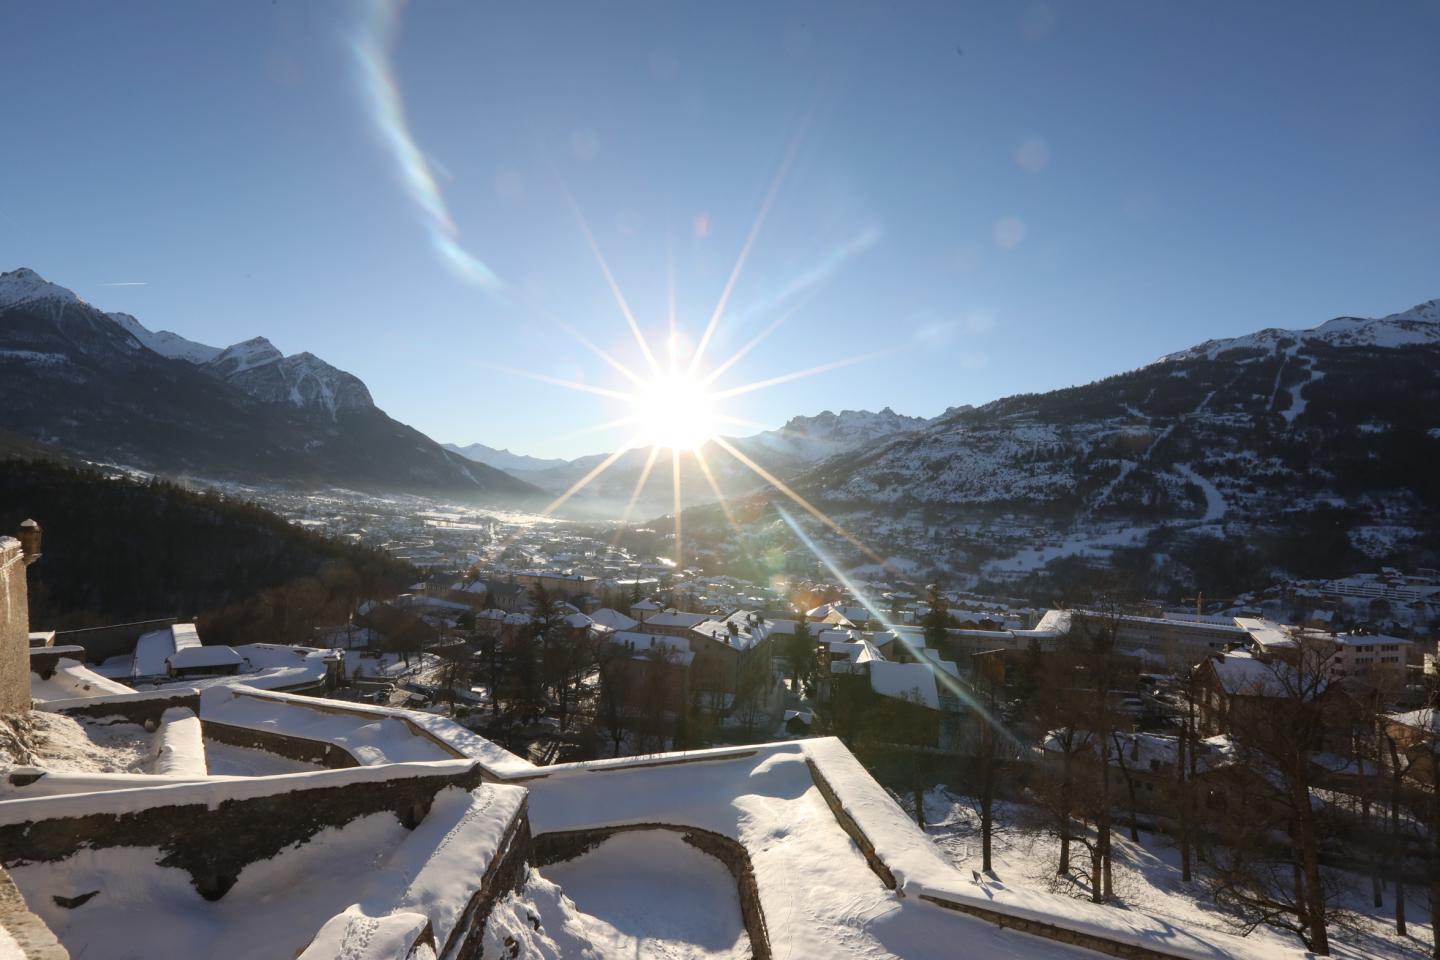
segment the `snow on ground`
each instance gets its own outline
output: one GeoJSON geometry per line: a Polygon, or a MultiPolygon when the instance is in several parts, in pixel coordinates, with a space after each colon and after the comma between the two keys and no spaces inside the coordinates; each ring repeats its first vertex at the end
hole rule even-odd
{"type": "Polygon", "coordinates": [[[1196,472],[1190,464],[1176,464],[1175,469],[1189,481],[1200,487],[1204,494],[1206,502],[1206,511],[1202,521],[1207,522],[1217,520],[1224,516],[1228,508],[1225,499],[1213,482],[1196,472]]]}
{"type": "Polygon", "coordinates": [[[24,952],[4,927],[0,927],[0,960],[26,960],[24,952]]]}
{"type": "MultiPolygon", "coordinates": [[[[941,909],[912,896],[896,897],[871,870],[817,788],[806,764],[807,755],[828,766],[827,777],[866,776],[857,763],[840,770],[832,761],[839,742],[811,740],[749,748],[727,748],[688,754],[707,759],[682,765],[628,765],[626,760],[546,767],[540,777],[527,781],[533,833],[644,823],[666,823],[707,829],[740,841],[751,859],[775,957],[923,958],[953,956],[955,943],[967,943],[977,957],[1024,957],[1030,960],[1089,957],[1089,951],[1000,929],[977,918],[941,909]]],[[[946,875],[953,873],[920,833],[904,823],[904,814],[876,787],[886,809],[880,810],[861,801],[867,833],[899,851],[911,836],[946,875]],[[894,822],[883,819],[893,813],[900,823],[898,841],[894,822]]],[[[650,909],[669,909],[663,901],[650,909]]]]}
{"type": "MultiPolygon", "coordinates": [[[[1214,904],[1207,901],[1199,881],[1185,884],[1180,878],[1179,855],[1167,836],[1141,831],[1141,844],[1132,843],[1124,824],[1117,824],[1113,840],[1116,852],[1112,879],[1118,903],[1113,909],[1127,914],[1138,911],[1175,922],[1179,927],[1239,933],[1214,904]]],[[[1021,805],[1001,804],[996,819],[1005,827],[993,836],[993,867],[998,881],[1012,888],[1022,887],[1088,899],[1089,888],[1083,873],[1088,864],[1087,853],[1078,844],[1071,849],[1078,875],[1070,880],[1055,877],[1059,843],[1038,824],[1039,813],[1021,805]]],[[[1332,955],[1353,960],[1428,957],[1431,940],[1428,912],[1423,896],[1413,891],[1406,901],[1410,934],[1403,939],[1394,934],[1393,890],[1386,893],[1386,907],[1378,912],[1371,907],[1369,878],[1337,871],[1346,882],[1345,907],[1362,915],[1355,930],[1331,930],[1332,955]]],[[[979,870],[982,862],[978,816],[968,801],[940,787],[926,794],[927,833],[961,870],[979,870]]],[[[1248,936],[1250,941],[1295,949],[1301,946],[1297,938],[1280,930],[1260,929],[1248,936]]]]}
{"type": "Polygon", "coordinates": [[[330,917],[344,910],[353,900],[354,884],[335,881],[372,874],[410,834],[391,813],[378,813],[358,819],[341,829],[329,828],[271,858],[246,866],[234,887],[218,902],[203,901],[185,870],[156,866],[163,854],[152,848],[121,847],[83,850],[65,861],[18,866],[11,871],[27,902],[77,957],[224,957],[228,960],[266,960],[296,956],[330,917]],[[74,897],[100,891],[83,905],[69,909],[57,905],[53,897],[74,897]]]}
{"type": "Polygon", "coordinates": [[[262,730],[270,730],[337,744],[365,765],[421,760],[441,760],[464,756],[478,760],[495,774],[523,776],[536,770],[534,765],[449,719],[425,712],[353,703],[343,703],[234,685],[208,688],[202,693],[201,714],[205,720],[262,730]]]}
{"type": "Polygon", "coordinates": [[[1323,378],[1323,372],[1315,370],[1313,360],[1308,363],[1307,371],[1308,377],[1287,389],[1291,398],[1291,403],[1287,409],[1281,412],[1281,416],[1286,420],[1287,424],[1293,424],[1296,418],[1305,411],[1308,401],[1303,395],[1304,389],[1312,383],[1323,378]]]}
{"type": "Polygon", "coordinates": [[[347,704],[340,706],[300,697],[252,696],[243,693],[244,688],[214,687],[202,693],[202,716],[205,720],[332,743],[341,747],[365,765],[399,762],[453,759],[453,755],[429,737],[418,735],[396,711],[387,711],[347,704]]]}
{"type": "Polygon", "coordinates": [[[586,939],[602,956],[680,960],[695,958],[750,958],[750,943],[743,924],[736,881],[722,863],[686,843],[678,833],[666,830],[619,833],[582,856],[542,868],[539,874],[557,884],[577,908],[586,939]]]}
{"type": "Polygon", "coordinates": [[[58,660],[55,670],[49,678],[42,679],[38,674],[31,673],[31,699],[42,701],[73,699],[93,696],[126,694],[134,692],[131,688],[97,673],[78,660],[63,657],[58,660]]]}
{"type": "Polygon", "coordinates": [[[524,957],[528,960],[603,960],[602,956],[589,942],[593,918],[582,915],[559,887],[532,870],[520,892],[508,894],[496,903],[486,923],[481,951],[484,957],[524,957]]]}
{"type": "Polygon", "coordinates": [[[986,562],[983,571],[984,575],[999,577],[1018,574],[1041,569],[1054,559],[1075,554],[1098,554],[1108,556],[1115,547],[1135,546],[1143,543],[1152,528],[1146,527],[1109,525],[1090,529],[1080,529],[1058,543],[1025,548],[1009,556],[986,562]]]}
{"type": "Polygon", "coordinates": [[[485,872],[500,849],[505,832],[524,803],[525,793],[518,787],[489,785],[472,793],[452,786],[438,793],[430,811],[405,841],[368,876],[358,901],[342,915],[328,919],[311,955],[321,958],[380,956],[367,950],[378,924],[390,927],[392,934],[418,915],[429,923],[438,945],[445,945],[458,927],[485,872]]]}
{"type": "Polygon", "coordinates": [[[109,724],[81,723],[67,716],[36,710],[31,712],[35,730],[38,765],[49,770],[83,772],[148,772],[153,754],[152,737],[141,725],[125,723],[109,724]]]}
{"type": "Polygon", "coordinates": [[[220,743],[212,740],[206,740],[204,745],[208,772],[214,776],[264,776],[317,771],[324,767],[279,756],[265,751],[220,743]]]}

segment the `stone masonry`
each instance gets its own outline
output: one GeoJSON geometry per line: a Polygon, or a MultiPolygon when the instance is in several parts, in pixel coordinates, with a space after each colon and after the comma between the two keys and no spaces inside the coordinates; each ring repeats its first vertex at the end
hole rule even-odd
{"type": "Polygon", "coordinates": [[[0,714],[28,712],[31,705],[29,654],[29,620],[25,554],[19,541],[9,536],[0,536],[0,714]]]}

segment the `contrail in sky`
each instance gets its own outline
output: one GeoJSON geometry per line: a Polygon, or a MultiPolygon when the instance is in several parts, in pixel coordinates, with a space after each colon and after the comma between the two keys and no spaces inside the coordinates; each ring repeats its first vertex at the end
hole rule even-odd
{"type": "Polygon", "coordinates": [[[125,281],[123,282],[114,282],[100,283],[99,286],[108,287],[120,287],[145,286],[149,283],[145,281],[125,281]]]}

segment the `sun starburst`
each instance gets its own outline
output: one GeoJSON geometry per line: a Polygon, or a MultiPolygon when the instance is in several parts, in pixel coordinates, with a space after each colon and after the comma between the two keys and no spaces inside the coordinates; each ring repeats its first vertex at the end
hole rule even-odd
{"type": "Polygon", "coordinates": [[[728,386],[721,383],[756,346],[807,305],[841,265],[871,245],[878,234],[873,228],[841,245],[814,267],[780,288],[781,294],[765,306],[778,314],[760,332],[728,357],[713,363],[705,362],[761,231],[803,140],[804,127],[790,142],[744,240],[718,300],[693,348],[680,331],[675,302],[673,257],[667,265],[666,338],[657,350],[646,336],[578,202],[555,167],[551,168],[624,323],[645,363],[639,372],[536,305],[530,306],[628,380],[620,389],[520,370],[510,372],[614,401],[622,405],[624,415],[601,426],[627,425],[635,433],[542,511],[551,515],[632,452],[649,450],[620,522],[628,522],[661,454],[669,452],[674,514],[675,563],[684,567],[682,462],[690,456],[733,527],[736,519],[706,450],[723,454],[877,562],[879,557],[843,527],[721,434],[726,423],[765,429],[725,409],[727,400],[876,358],[891,351],[835,359],[795,371],[728,386]]]}

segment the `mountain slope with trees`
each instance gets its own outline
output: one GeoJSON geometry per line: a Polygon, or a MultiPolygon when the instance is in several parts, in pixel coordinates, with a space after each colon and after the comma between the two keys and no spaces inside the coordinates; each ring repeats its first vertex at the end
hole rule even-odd
{"type": "Polygon", "coordinates": [[[342,621],[359,599],[392,595],[411,581],[414,570],[382,552],[322,536],[255,505],[210,492],[198,493],[161,480],[138,481],[44,461],[0,460],[0,531],[14,531],[23,519],[35,518],[44,528],[41,560],[29,568],[31,623],[35,629],[75,628],[165,617],[202,618],[207,641],[300,641],[310,640],[313,626],[342,621]]]}

